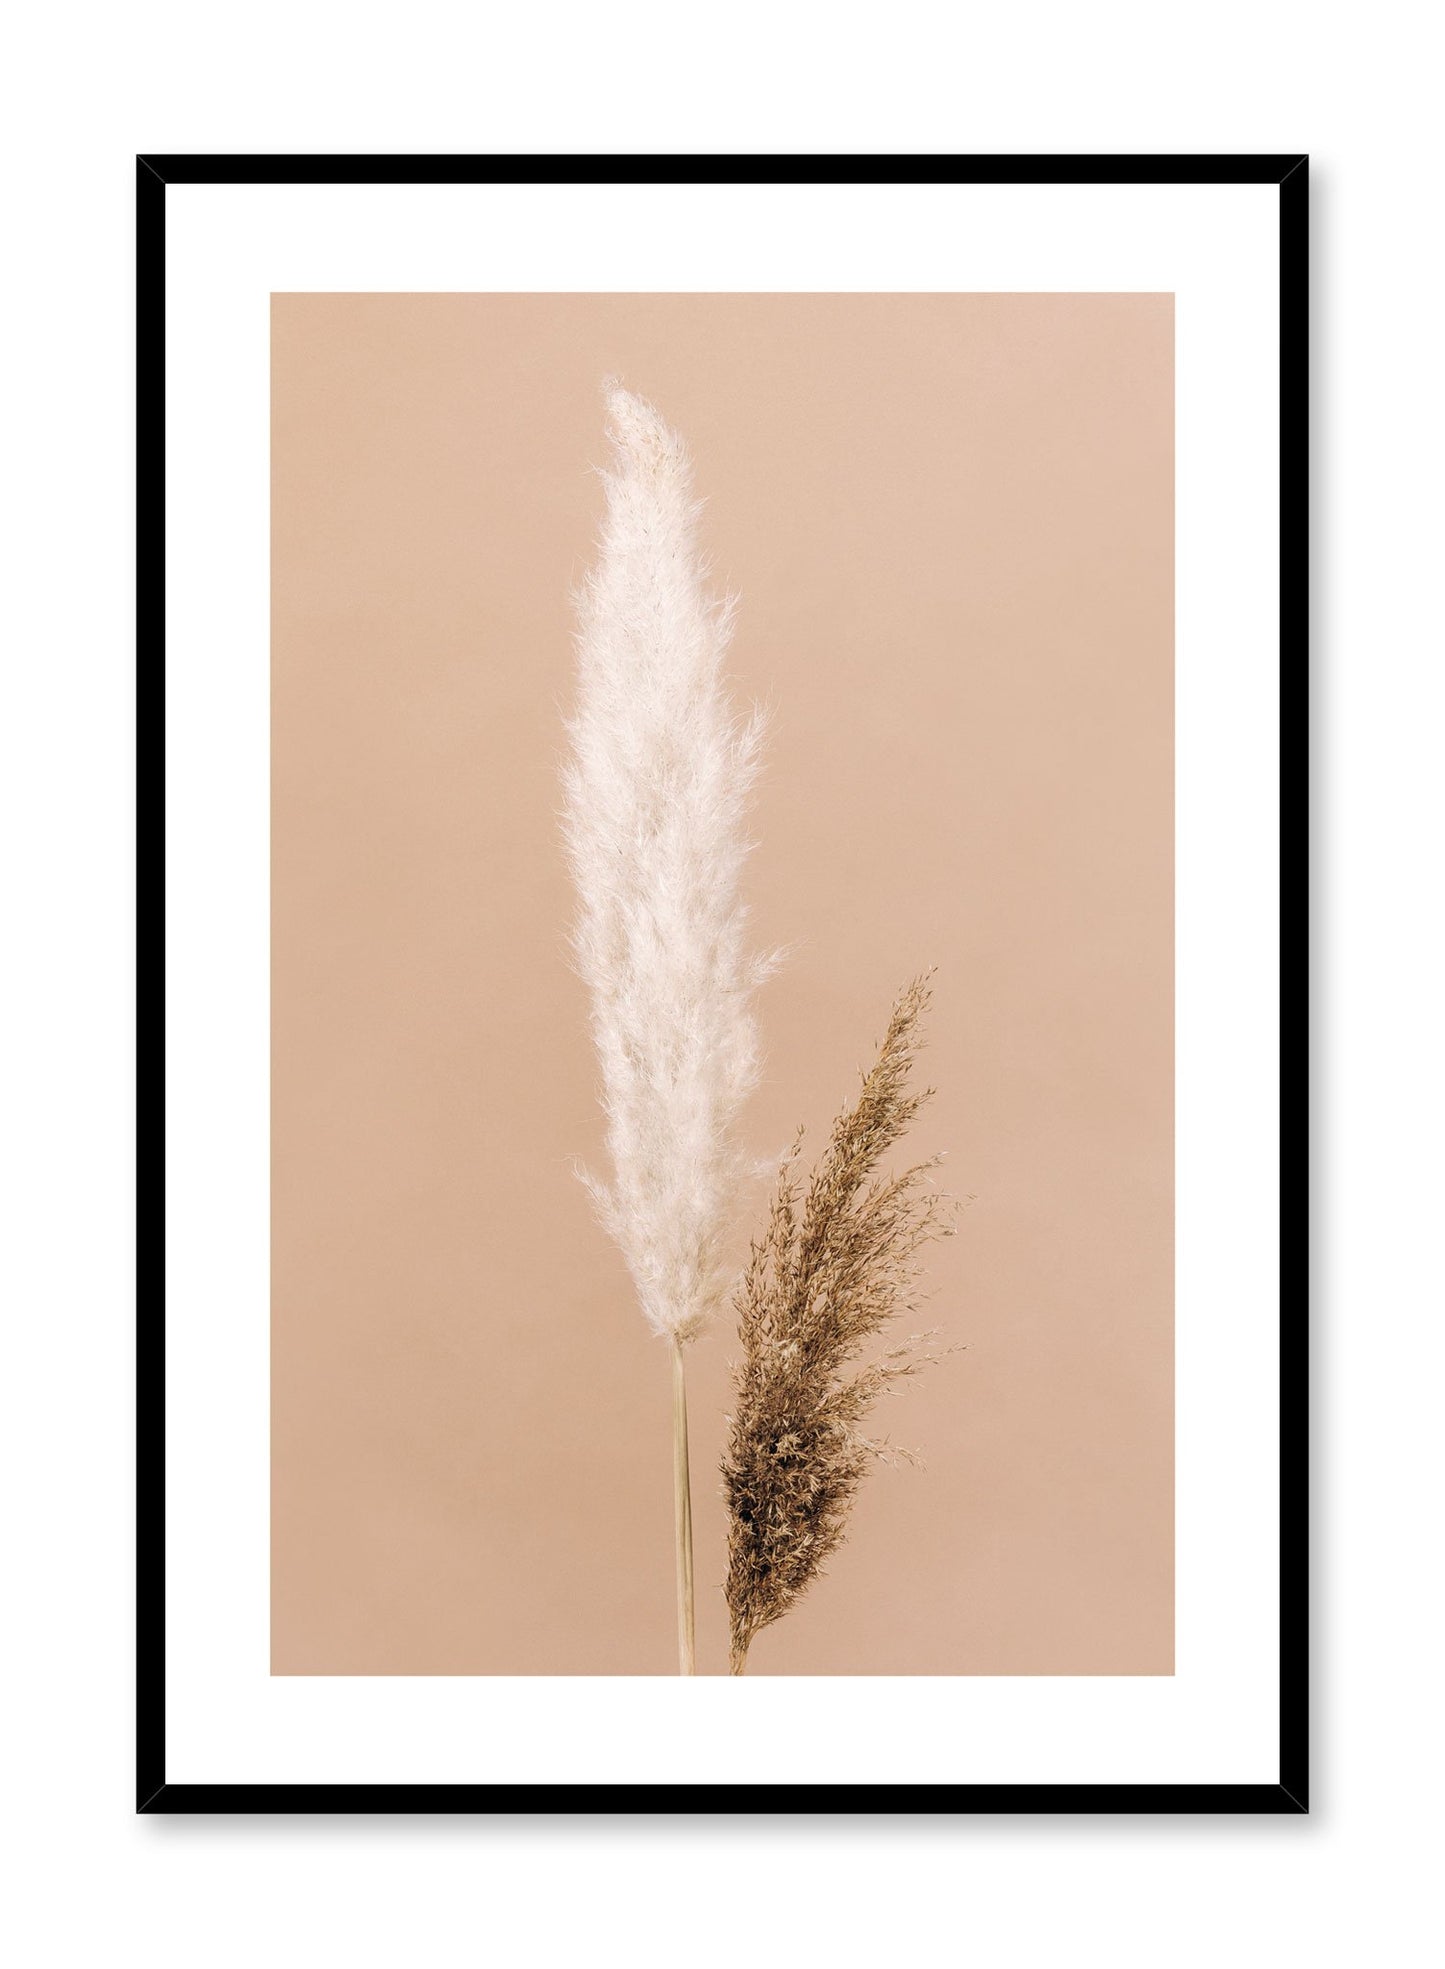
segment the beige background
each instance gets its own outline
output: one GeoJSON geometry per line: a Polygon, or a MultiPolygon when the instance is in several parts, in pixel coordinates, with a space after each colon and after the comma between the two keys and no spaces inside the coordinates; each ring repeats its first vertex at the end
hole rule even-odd
{"type": "MultiPolygon", "coordinates": [[[[569,589],[588,562],[599,508],[600,378],[610,372],[653,399],[694,448],[709,552],[743,600],[732,666],[737,692],[774,712],[749,885],[761,941],[796,945],[760,1003],[769,1066],[747,1122],[760,1152],[824,1127],[878,1038],[894,989],[919,967],[938,964],[929,1071],[939,1090],[914,1146],[947,1149],[950,1187],[974,1197],[955,1240],[932,1253],[930,1320],[966,1349],[889,1405],[888,1432],[926,1461],[871,1477],[849,1543],[803,1605],[754,1644],[750,1673],[1171,1673],[1172,1662],[1172,305],[1168,296],[285,296],[273,312],[273,1669],[280,1673],[671,1673],[674,1666],[667,1353],[649,1335],[569,1163],[600,1144],[583,994],[564,953],[571,894],[558,847],[556,770],[571,667],[569,589]]],[[[691,1355],[701,1673],[726,1669],[718,1483],[729,1334],[718,1329],[691,1355]]]]}

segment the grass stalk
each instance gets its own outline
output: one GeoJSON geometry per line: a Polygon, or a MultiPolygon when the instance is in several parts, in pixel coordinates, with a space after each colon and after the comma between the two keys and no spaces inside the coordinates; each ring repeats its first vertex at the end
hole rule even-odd
{"type": "Polygon", "coordinates": [[[677,1613],[679,1668],[680,1675],[695,1674],[695,1625],[692,1527],[685,1366],[682,1342],[674,1335],[671,1341],[672,1363],[673,1465],[677,1613]]]}

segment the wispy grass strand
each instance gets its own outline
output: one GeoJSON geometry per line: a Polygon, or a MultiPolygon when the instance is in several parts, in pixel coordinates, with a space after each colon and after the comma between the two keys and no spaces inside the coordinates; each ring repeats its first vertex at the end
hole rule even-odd
{"type": "Polygon", "coordinates": [[[800,1174],[801,1135],[780,1168],[768,1218],[737,1292],[741,1350],[723,1469],[729,1524],[727,1598],[732,1673],[741,1674],[754,1636],[788,1612],[842,1542],[858,1485],[886,1445],[864,1433],[862,1423],[890,1386],[934,1360],[921,1334],[861,1365],[865,1347],[915,1304],[921,1246],[954,1230],[954,1205],[932,1179],[937,1157],[885,1177],[879,1167],[932,1091],[910,1091],[910,1075],[930,994],[927,978],[918,978],[897,999],[877,1060],[864,1077],[856,1100],[839,1114],[810,1178],[800,1174]]]}

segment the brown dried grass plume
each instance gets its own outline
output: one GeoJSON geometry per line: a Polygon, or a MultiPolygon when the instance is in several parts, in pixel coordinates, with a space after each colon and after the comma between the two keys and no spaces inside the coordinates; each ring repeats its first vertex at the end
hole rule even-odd
{"type": "Polygon", "coordinates": [[[921,1043],[920,1022],[931,995],[927,977],[919,977],[900,993],[877,1059],[853,1103],[840,1113],[810,1178],[799,1174],[801,1133],[780,1167],[767,1224],[736,1292],[743,1355],[735,1367],[735,1401],[722,1468],[729,1515],[729,1559],[726,1596],[730,1617],[732,1673],[741,1674],[753,1636],[787,1612],[843,1540],[853,1498],[866,1471],[887,1446],[863,1434],[860,1424],[890,1385],[933,1361],[918,1335],[867,1364],[855,1365],[869,1342],[915,1304],[920,1246],[953,1230],[953,1203],[931,1180],[937,1157],[885,1178],[877,1170],[933,1090],[910,1091],[910,1071],[921,1043]]]}

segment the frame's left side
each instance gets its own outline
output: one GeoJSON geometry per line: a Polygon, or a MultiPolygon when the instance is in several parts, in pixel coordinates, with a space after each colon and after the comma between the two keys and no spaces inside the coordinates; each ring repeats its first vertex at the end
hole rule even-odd
{"type": "MultiPolygon", "coordinates": [[[[137,1138],[163,1139],[164,1027],[163,900],[164,896],[165,450],[165,181],[141,155],[136,158],[136,748],[137,1138]]],[[[136,1811],[152,1806],[165,1786],[165,1333],[163,1203],[155,1195],[136,1212],[136,1811]]]]}

